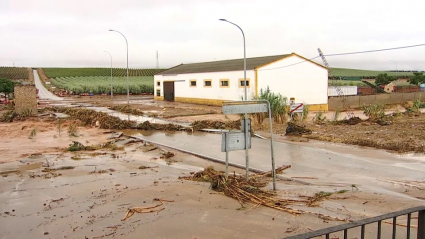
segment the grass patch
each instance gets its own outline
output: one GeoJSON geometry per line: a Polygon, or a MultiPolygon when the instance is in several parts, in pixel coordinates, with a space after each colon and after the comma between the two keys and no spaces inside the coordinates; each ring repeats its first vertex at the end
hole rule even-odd
{"type": "Polygon", "coordinates": [[[78,137],[78,126],[75,124],[70,124],[68,127],[68,135],[71,137],[78,137]]]}
{"type": "Polygon", "coordinates": [[[36,134],[36,129],[34,128],[31,132],[28,138],[31,139],[35,138],[36,134]]]}

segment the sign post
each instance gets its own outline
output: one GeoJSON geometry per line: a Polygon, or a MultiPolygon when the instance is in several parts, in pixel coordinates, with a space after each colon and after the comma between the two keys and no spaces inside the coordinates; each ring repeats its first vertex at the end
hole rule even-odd
{"type": "Polygon", "coordinates": [[[290,110],[291,118],[293,118],[293,114],[296,113],[301,113],[300,122],[301,125],[302,123],[303,115],[304,111],[304,107],[303,103],[292,103],[290,106],[290,110]]]}
{"type": "MultiPolygon", "coordinates": [[[[273,190],[276,190],[276,183],[275,166],[273,144],[273,133],[271,111],[270,102],[266,100],[260,100],[256,101],[235,101],[223,102],[226,104],[222,107],[223,114],[237,114],[260,113],[264,113],[269,112],[270,128],[271,137],[270,139],[272,171],[273,183],[273,190]]],[[[236,132],[230,132],[222,134],[222,152],[226,152],[226,177],[228,177],[228,152],[235,150],[241,150],[245,149],[247,152],[251,145],[251,124],[250,119],[246,119],[241,122],[242,124],[242,131],[236,132]]],[[[247,179],[248,181],[249,167],[249,162],[250,161],[246,160],[246,171],[247,179]]]]}

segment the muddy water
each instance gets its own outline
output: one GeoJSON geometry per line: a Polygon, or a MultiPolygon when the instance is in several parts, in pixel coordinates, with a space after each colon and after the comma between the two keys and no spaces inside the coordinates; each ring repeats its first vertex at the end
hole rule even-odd
{"type": "MultiPolygon", "coordinates": [[[[326,222],[312,215],[297,216],[262,207],[240,210],[241,206],[237,201],[211,191],[208,183],[184,181],[178,179],[179,176],[185,176],[204,167],[211,166],[223,171],[224,166],[177,152],[174,159],[179,162],[169,165],[160,158],[160,149],[143,153],[144,147],[140,143],[125,147],[125,151],[109,151],[101,150],[94,152],[58,153],[44,154],[38,157],[25,158],[19,162],[0,164],[0,171],[9,170],[19,170],[19,173],[10,174],[6,177],[0,177],[0,239],[20,238],[113,238],[279,238],[329,226],[340,224],[340,222],[326,222]],[[153,198],[159,198],[175,201],[163,203],[164,210],[158,213],[135,214],[125,221],[121,221],[129,207],[147,207],[157,205],[153,198]],[[47,159],[54,169],[63,166],[74,166],[74,169],[57,171],[61,176],[49,178],[32,178],[28,175],[42,175],[40,166],[47,159]],[[139,169],[141,165],[153,168],[139,169]],[[81,160],[71,160],[72,156],[81,160]]],[[[328,201],[323,203],[322,207],[308,208],[308,210],[341,217],[349,217],[354,219],[381,214],[388,208],[395,210],[420,204],[420,202],[407,197],[395,197],[390,201],[385,200],[388,194],[383,190],[381,196],[374,191],[359,186],[360,191],[350,191],[343,195],[349,199],[328,201]]],[[[319,190],[330,191],[344,189],[344,186],[325,186],[302,185],[286,182],[278,182],[278,188],[284,191],[282,197],[295,198],[299,195],[311,195],[319,190]]],[[[160,137],[187,139],[179,134],[168,134],[160,137]]],[[[210,134],[196,134],[210,140],[210,134]]],[[[230,168],[237,173],[243,173],[243,170],[230,168]]],[[[384,229],[390,229],[391,225],[384,225],[384,229]]]]}
{"type": "MultiPolygon", "coordinates": [[[[312,183],[349,185],[356,184],[366,187],[377,188],[384,186],[392,186],[384,182],[390,179],[412,181],[425,181],[425,164],[424,157],[402,157],[398,155],[376,150],[367,150],[357,147],[339,147],[335,145],[326,149],[317,148],[312,144],[305,143],[305,145],[274,142],[276,166],[291,164],[292,168],[285,171],[285,176],[292,177],[314,177],[319,179],[313,181],[312,183]]],[[[149,141],[160,143],[172,147],[222,160],[225,161],[225,155],[221,151],[221,134],[196,133],[178,132],[163,132],[149,133],[141,132],[140,137],[149,141]]],[[[252,138],[252,147],[249,151],[250,159],[250,167],[265,170],[271,170],[270,145],[270,141],[254,138],[252,138]]],[[[245,165],[244,151],[233,151],[229,153],[229,162],[245,165]]]]}

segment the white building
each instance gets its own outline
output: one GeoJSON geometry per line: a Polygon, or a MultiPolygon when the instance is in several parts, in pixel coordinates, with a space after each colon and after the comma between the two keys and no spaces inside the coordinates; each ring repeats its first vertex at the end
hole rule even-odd
{"type": "MultiPolygon", "coordinates": [[[[222,101],[227,101],[242,100],[244,93],[244,69],[243,59],[229,60],[188,64],[183,64],[173,67],[154,76],[155,92],[155,100],[166,100],[180,102],[214,105],[222,105],[222,101]]],[[[248,101],[259,94],[260,90],[269,87],[272,92],[279,93],[288,98],[294,97],[296,102],[303,102],[310,105],[310,110],[328,110],[328,72],[325,67],[296,54],[292,54],[250,58],[246,58],[246,75],[247,81],[248,101]]]]}

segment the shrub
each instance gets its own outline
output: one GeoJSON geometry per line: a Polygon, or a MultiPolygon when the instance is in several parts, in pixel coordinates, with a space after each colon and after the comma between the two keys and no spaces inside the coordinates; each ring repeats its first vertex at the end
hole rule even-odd
{"type": "Polygon", "coordinates": [[[382,104],[373,104],[368,106],[364,105],[363,108],[364,114],[369,117],[369,119],[373,120],[382,119],[385,115],[384,105],[382,104]]]}
{"type": "MultiPolygon", "coordinates": [[[[256,100],[268,100],[270,103],[271,110],[272,116],[275,122],[282,123],[286,122],[286,117],[288,110],[287,101],[287,97],[282,96],[280,93],[273,93],[268,86],[265,90],[261,89],[260,88],[260,93],[258,97],[255,97],[256,100]]],[[[262,124],[263,120],[267,117],[267,113],[255,113],[257,114],[253,114],[254,118],[257,122],[257,123],[262,124]]]]}

